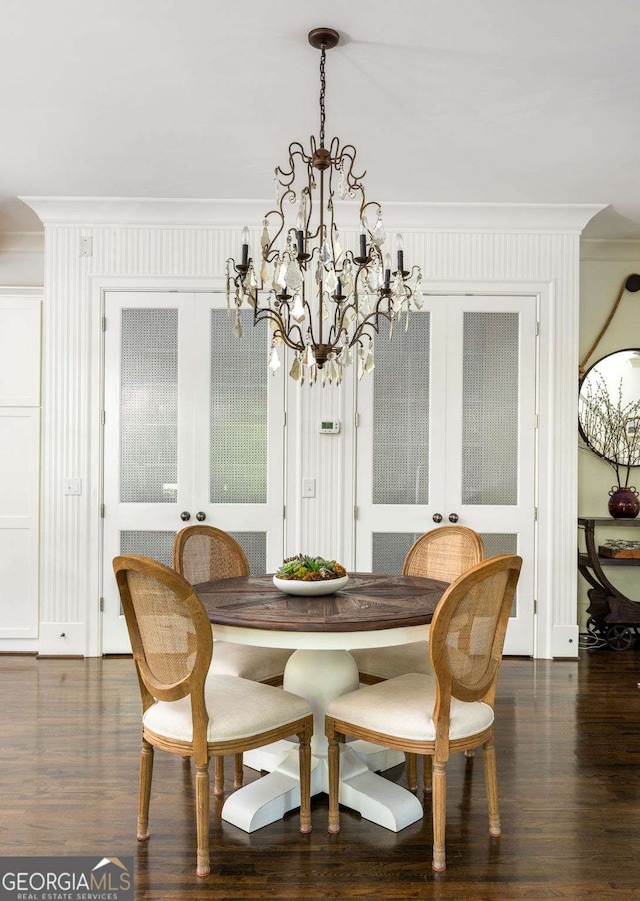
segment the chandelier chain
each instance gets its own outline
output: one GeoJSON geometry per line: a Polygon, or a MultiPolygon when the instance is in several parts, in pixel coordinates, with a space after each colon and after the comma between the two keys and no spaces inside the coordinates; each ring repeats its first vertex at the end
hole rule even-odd
{"type": "Polygon", "coordinates": [[[325,71],[326,49],[325,45],[323,44],[321,49],[320,72],[320,78],[321,86],[319,102],[320,104],[320,131],[319,135],[320,139],[320,147],[324,148],[325,144],[325,105],[326,83],[325,71]]]}

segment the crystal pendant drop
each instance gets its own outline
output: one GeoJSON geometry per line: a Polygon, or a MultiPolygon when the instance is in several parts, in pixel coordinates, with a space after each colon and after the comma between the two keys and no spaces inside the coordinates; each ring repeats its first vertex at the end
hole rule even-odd
{"type": "Polygon", "coordinates": [[[253,265],[250,265],[247,275],[245,279],[245,286],[251,289],[255,289],[257,286],[257,281],[253,265]]]}
{"type": "Polygon", "coordinates": [[[382,272],[380,266],[376,265],[368,271],[367,281],[370,290],[374,293],[382,286],[382,272]]]}
{"type": "Polygon", "coordinates": [[[270,238],[267,226],[268,224],[268,220],[263,220],[263,228],[261,238],[261,246],[264,254],[268,251],[270,243],[270,238]]]}
{"type": "Polygon", "coordinates": [[[324,240],[323,240],[321,249],[320,258],[324,264],[331,259],[331,251],[327,237],[325,228],[324,240]]]}
{"type": "Polygon", "coordinates": [[[353,282],[353,278],[351,262],[347,259],[342,267],[341,277],[343,292],[347,296],[352,292],[354,287],[353,282]]]}
{"type": "Polygon", "coordinates": [[[337,288],[337,284],[338,280],[335,271],[332,266],[327,273],[324,281],[325,287],[329,294],[333,294],[337,288]]]}
{"type": "Polygon", "coordinates": [[[381,246],[384,242],[386,238],[386,234],[382,220],[381,215],[379,215],[375,226],[372,232],[372,240],[377,246],[381,246]]]}
{"type": "Polygon", "coordinates": [[[290,376],[296,381],[300,381],[303,371],[300,359],[300,355],[296,354],[294,358],[292,366],[290,372],[290,376]]]}
{"type": "Polygon", "coordinates": [[[269,282],[271,275],[269,263],[265,260],[263,260],[261,266],[260,275],[263,285],[269,282]]]}
{"type": "Polygon", "coordinates": [[[418,278],[413,295],[413,301],[415,306],[418,310],[422,309],[424,301],[424,297],[422,293],[420,283],[422,279],[418,278]]]}
{"type": "Polygon", "coordinates": [[[333,359],[331,359],[328,365],[328,377],[330,384],[337,380],[337,374],[338,376],[336,365],[333,359]]]}
{"type": "Polygon", "coordinates": [[[375,365],[374,360],[373,348],[373,344],[371,341],[369,348],[364,364],[364,372],[369,373],[373,370],[375,365]]]}
{"type": "Polygon", "coordinates": [[[358,379],[360,380],[363,376],[365,371],[364,366],[364,349],[361,345],[358,352],[358,379]]]}
{"type": "Polygon", "coordinates": [[[278,171],[276,168],[274,178],[274,187],[275,201],[278,206],[282,198],[282,186],[279,180],[278,175],[278,171]]]}
{"type": "Polygon", "coordinates": [[[232,331],[234,336],[239,339],[243,337],[243,330],[239,312],[237,312],[236,316],[236,320],[232,331]]]}
{"type": "Polygon", "coordinates": [[[311,344],[307,344],[302,358],[302,365],[309,367],[315,365],[315,357],[312,349],[311,344]]]}
{"type": "Polygon", "coordinates": [[[291,315],[295,321],[300,322],[304,320],[306,313],[300,294],[296,293],[294,297],[294,301],[291,310],[291,315]]]}
{"type": "Polygon", "coordinates": [[[281,367],[281,363],[277,349],[275,346],[273,346],[271,352],[269,361],[268,366],[274,374],[281,367]]]}
{"type": "Polygon", "coordinates": [[[297,260],[292,260],[287,267],[285,277],[285,283],[288,288],[295,292],[299,291],[303,283],[302,275],[297,260]]]}
{"type": "Polygon", "coordinates": [[[341,200],[345,200],[348,195],[348,188],[347,181],[344,169],[344,164],[341,164],[339,168],[340,174],[338,186],[338,195],[341,200]]]}
{"type": "Polygon", "coordinates": [[[339,233],[337,228],[334,223],[333,241],[333,245],[335,257],[335,263],[337,263],[342,255],[343,251],[340,241],[339,233]]]}
{"type": "Polygon", "coordinates": [[[280,266],[277,278],[274,275],[274,287],[278,288],[282,291],[286,285],[286,277],[288,266],[287,260],[283,260],[280,265],[280,266]]]}
{"type": "Polygon", "coordinates": [[[340,361],[342,366],[346,367],[352,364],[352,357],[349,346],[346,343],[343,347],[340,361]]]}
{"type": "Polygon", "coordinates": [[[276,260],[274,267],[272,286],[273,290],[277,293],[279,286],[279,280],[281,264],[281,260],[276,260]]]}

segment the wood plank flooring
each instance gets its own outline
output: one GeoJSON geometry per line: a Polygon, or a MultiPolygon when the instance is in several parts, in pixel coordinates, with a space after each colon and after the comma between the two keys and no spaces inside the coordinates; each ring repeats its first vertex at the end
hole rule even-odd
{"type": "MultiPolygon", "coordinates": [[[[572,901],[640,898],[640,651],[615,652],[602,649],[582,652],[579,662],[504,660],[497,702],[497,754],[503,837],[489,838],[481,754],[471,761],[456,755],[448,766],[447,872],[435,875],[431,869],[430,801],[425,795],[425,819],[396,835],[344,809],[340,835],[328,835],[326,796],[313,799],[313,833],[299,835],[296,814],[250,835],[218,819],[221,802],[211,797],[212,874],[204,880],[196,877],[192,768],[173,756],[156,751],[148,843],[135,841],[139,748],[140,699],[131,659],[48,660],[19,656],[0,656],[0,855],[134,856],[136,897],[140,901],[239,901],[333,899],[434,899],[494,901],[565,899],[572,901]]],[[[406,785],[404,765],[387,772],[387,777],[406,785]]],[[[228,761],[227,788],[232,791],[232,761],[228,761]]],[[[245,770],[246,781],[259,777],[245,770]]]]}

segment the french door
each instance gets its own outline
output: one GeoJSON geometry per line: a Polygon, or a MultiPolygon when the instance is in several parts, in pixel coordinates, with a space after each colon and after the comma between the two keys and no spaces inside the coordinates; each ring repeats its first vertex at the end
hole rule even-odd
{"type": "Polygon", "coordinates": [[[283,557],[283,409],[284,379],[281,372],[272,377],[268,367],[267,332],[250,325],[251,311],[243,312],[245,331],[241,341],[232,336],[223,293],[154,292],[107,292],[105,299],[104,510],[103,653],[116,653],[131,650],[110,561],[120,553],[139,553],[170,565],[175,531],[199,521],[230,531],[245,549],[253,573],[276,569],[283,557]]]}
{"type": "Polygon", "coordinates": [[[358,385],[356,569],[399,572],[411,543],[423,532],[453,522],[473,528],[483,536],[486,556],[514,552],[523,556],[523,566],[507,632],[505,654],[533,654],[535,496],[536,373],[536,301],[534,297],[456,296],[429,298],[421,311],[412,315],[408,331],[399,332],[389,342],[383,334],[375,341],[375,370],[358,385]]]}

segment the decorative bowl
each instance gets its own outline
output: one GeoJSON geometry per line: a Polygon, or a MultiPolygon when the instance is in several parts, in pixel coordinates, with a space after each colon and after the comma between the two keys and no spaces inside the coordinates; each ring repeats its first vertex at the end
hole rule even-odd
{"type": "Polygon", "coordinates": [[[274,576],[273,581],[275,587],[284,593],[301,596],[321,596],[335,593],[346,586],[349,580],[349,575],[340,578],[314,581],[306,581],[290,579],[288,580],[280,579],[274,576]]]}

